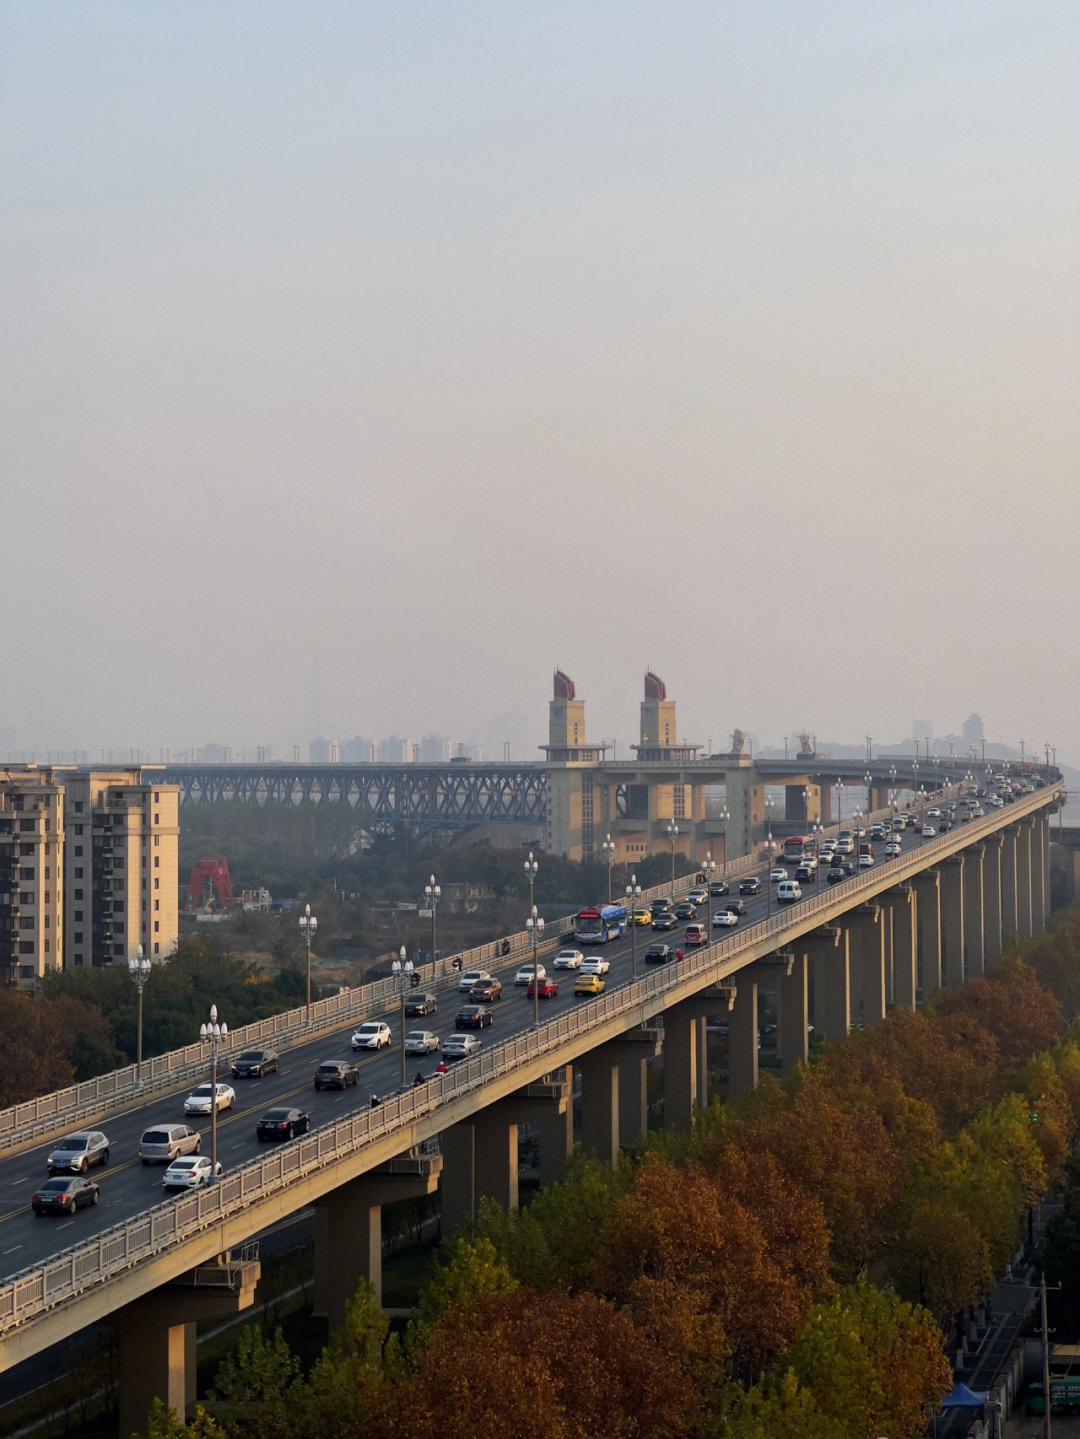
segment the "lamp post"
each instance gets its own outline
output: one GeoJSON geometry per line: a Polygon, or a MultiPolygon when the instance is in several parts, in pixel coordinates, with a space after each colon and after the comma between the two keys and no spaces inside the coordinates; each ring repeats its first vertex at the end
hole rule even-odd
{"type": "Polygon", "coordinates": [[[666,832],[669,838],[671,847],[671,891],[672,899],[674,899],[675,889],[675,844],[679,831],[678,825],[670,821],[666,827],[666,832]]]}
{"type": "Polygon", "coordinates": [[[601,848],[605,855],[607,867],[607,900],[610,905],[612,898],[612,867],[616,845],[609,832],[602,843],[601,848]]]}
{"type": "Polygon", "coordinates": [[[298,923],[305,943],[306,957],[305,1026],[310,1025],[311,983],[311,943],[317,928],[318,921],[316,916],[312,914],[310,904],[305,904],[304,914],[300,916],[298,923]]]}
{"type": "Polygon", "coordinates": [[[209,1023],[202,1024],[200,1028],[200,1038],[204,1044],[209,1043],[211,1058],[211,1182],[217,1182],[217,1120],[216,1083],[218,1050],[219,1044],[227,1040],[228,1034],[227,1024],[223,1023],[219,1024],[216,1005],[211,1005],[209,1023]]]}
{"type": "Polygon", "coordinates": [[[436,914],[437,906],[441,897],[441,888],[436,882],[435,876],[432,872],[424,890],[425,900],[430,911],[431,923],[431,962],[434,967],[437,958],[436,941],[436,914]]]}
{"type": "Polygon", "coordinates": [[[535,904],[530,907],[530,913],[526,920],[525,925],[530,940],[532,956],[532,977],[534,1008],[534,1027],[539,1028],[539,978],[537,964],[538,947],[544,931],[544,919],[538,915],[535,904]]]}
{"type": "Polygon", "coordinates": [[[775,807],[775,800],[767,794],[764,799],[764,807],[766,815],[767,831],[767,848],[770,868],[771,870],[772,834],[771,830],[772,816],[772,812],[775,807]]]}
{"type": "Polygon", "coordinates": [[[810,828],[814,843],[814,882],[817,886],[821,861],[821,839],[825,829],[819,818],[810,828]]]}
{"type": "Polygon", "coordinates": [[[722,865],[722,878],[726,880],[727,844],[726,826],[731,817],[725,803],[722,807],[719,813],[718,818],[724,826],[724,849],[722,865]]]}
{"type": "Polygon", "coordinates": [[[532,851],[530,851],[527,859],[524,863],[524,870],[527,876],[529,888],[529,905],[531,911],[534,906],[534,885],[535,879],[538,869],[538,865],[535,859],[532,851]]]}
{"type": "Polygon", "coordinates": [[[717,866],[711,855],[711,851],[707,851],[702,862],[702,870],[705,876],[705,887],[707,892],[711,892],[711,885],[717,866]]]}
{"type": "Polygon", "coordinates": [[[144,948],[141,943],[137,945],[135,956],[129,956],[128,963],[129,972],[137,990],[137,1045],[136,1086],[141,1087],[141,1076],[143,1037],[143,990],[151,970],[151,960],[144,955],[144,948]]]}
{"type": "Polygon", "coordinates": [[[913,782],[913,791],[916,814],[916,818],[918,818],[918,811],[919,789],[918,784],[919,762],[917,757],[913,763],[913,771],[914,775],[913,782]]]}
{"type": "Polygon", "coordinates": [[[868,768],[864,775],[864,781],[867,788],[866,811],[869,816],[873,809],[872,798],[873,775],[868,768]]]}
{"type": "Polygon", "coordinates": [[[842,777],[838,775],[836,783],[837,799],[837,826],[838,832],[842,827],[843,822],[842,817],[842,796],[843,790],[842,777]]]}
{"type": "Polygon", "coordinates": [[[890,804],[894,820],[896,809],[896,791],[897,769],[895,763],[890,766],[889,772],[890,786],[890,804]]]}
{"type": "Polygon", "coordinates": [[[398,958],[393,961],[392,971],[398,978],[399,984],[401,1033],[401,1080],[403,1089],[406,1083],[406,1055],[405,1042],[406,1024],[405,1007],[406,995],[414,969],[412,962],[407,959],[405,946],[401,945],[398,958]]]}
{"type": "Polygon", "coordinates": [[[625,893],[630,905],[632,952],[632,979],[636,979],[636,934],[637,924],[636,920],[637,908],[637,901],[642,892],[641,887],[637,882],[636,875],[632,873],[630,877],[630,884],[625,888],[625,893]]]}

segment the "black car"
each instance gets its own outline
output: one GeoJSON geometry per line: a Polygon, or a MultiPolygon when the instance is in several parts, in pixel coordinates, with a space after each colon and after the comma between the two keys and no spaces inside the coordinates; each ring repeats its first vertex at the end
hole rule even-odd
{"type": "Polygon", "coordinates": [[[673,913],[674,917],[678,921],[686,921],[696,918],[696,906],[691,902],[686,900],[680,902],[675,905],[673,913]]]}
{"type": "Polygon", "coordinates": [[[740,895],[748,896],[757,895],[762,892],[762,887],[761,880],[755,876],[751,876],[740,880],[738,890],[740,895]]]}
{"type": "Polygon", "coordinates": [[[316,1071],[314,1078],[314,1087],[317,1091],[327,1088],[339,1088],[343,1090],[350,1085],[358,1085],[358,1071],[355,1065],[343,1060],[336,1060],[321,1063],[316,1071]]]}
{"type": "Polygon", "coordinates": [[[474,1005],[470,1004],[459,1010],[455,1017],[455,1028],[459,1030],[476,1029],[491,1026],[493,1022],[493,1016],[491,1010],[484,1005],[478,1004],[474,1005]]]}
{"type": "Polygon", "coordinates": [[[644,958],[645,962],[658,964],[665,963],[674,958],[674,950],[668,944],[653,944],[647,948],[644,958]]]}
{"type": "Polygon", "coordinates": [[[723,897],[729,893],[729,885],[725,880],[711,882],[709,886],[709,894],[713,897],[723,897]]]}
{"type": "Polygon", "coordinates": [[[232,1075],[237,1078],[260,1077],[279,1069],[279,1055],[271,1049],[254,1049],[243,1052],[232,1061],[231,1070],[232,1075]]]}
{"type": "Polygon", "coordinates": [[[437,998],[435,994],[427,992],[416,992],[407,996],[405,1003],[405,1017],[421,1017],[436,1013],[438,1009],[437,998]]]}
{"type": "Polygon", "coordinates": [[[654,932],[660,932],[669,931],[675,929],[678,923],[676,916],[670,911],[661,911],[659,914],[654,912],[651,927],[654,932]]]}
{"type": "Polygon", "coordinates": [[[270,1109],[257,1121],[256,1130],[258,1140],[279,1139],[291,1140],[294,1136],[306,1133],[310,1126],[309,1116],[296,1107],[276,1107],[270,1109]]]}
{"type": "Polygon", "coordinates": [[[739,898],[728,900],[724,907],[729,912],[741,916],[745,915],[747,911],[745,903],[739,898]]]}
{"type": "Polygon", "coordinates": [[[666,896],[661,896],[650,901],[651,912],[655,915],[659,913],[670,912],[673,906],[673,900],[666,896]]]}
{"type": "Polygon", "coordinates": [[[51,1213],[63,1214],[72,1213],[80,1207],[97,1204],[99,1197],[99,1187],[96,1182],[81,1176],[49,1178],[32,1196],[31,1205],[36,1216],[51,1213]]]}
{"type": "Polygon", "coordinates": [[[843,867],[835,866],[827,870],[826,879],[829,884],[834,884],[843,881],[847,876],[843,867]]]}

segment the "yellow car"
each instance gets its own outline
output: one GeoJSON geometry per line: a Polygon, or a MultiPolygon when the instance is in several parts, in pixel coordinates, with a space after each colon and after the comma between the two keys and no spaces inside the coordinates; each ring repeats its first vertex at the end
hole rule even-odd
{"type": "Polygon", "coordinates": [[[573,993],[577,996],[584,996],[589,997],[599,995],[605,991],[605,981],[595,974],[584,974],[578,976],[575,980],[573,993]]]}
{"type": "Polygon", "coordinates": [[[633,918],[633,922],[638,926],[647,926],[651,924],[652,918],[652,913],[650,908],[646,907],[637,909],[634,913],[633,918]]]}

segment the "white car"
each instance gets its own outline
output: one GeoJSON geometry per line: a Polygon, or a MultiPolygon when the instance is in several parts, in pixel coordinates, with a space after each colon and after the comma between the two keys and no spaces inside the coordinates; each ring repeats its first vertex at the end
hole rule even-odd
{"type": "Polygon", "coordinates": [[[596,954],[583,961],[580,967],[580,973],[584,975],[595,975],[602,976],[607,974],[610,969],[610,961],[596,954]]]}
{"type": "Polygon", "coordinates": [[[858,864],[860,868],[866,868],[873,867],[875,862],[872,854],[860,854],[858,858],[858,864]]]}
{"type": "MultiPolygon", "coordinates": [[[[207,1082],[197,1086],[187,1097],[184,1104],[184,1113],[190,1115],[211,1113],[212,1103],[212,1085],[207,1082]]],[[[231,1108],[235,1101],[235,1091],[230,1085],[219,1082],[216,1085],[215,1106],[218,1112],[231,1108]]]]}
{"type": "Polygon", "coordinates": [[[770,872],[770,883],[780,883],[788,878],[788,871],[782,866],[776,866],[770,872]]]}
{"type": "Polygon", "coordinates": [[[462,992],[466,992],[472,989],[476,984],[490,981],[493,977],[488,971],[478,969],[465,972],[458,981],[458,989],[462,992]]]}
{"type": "MultiPolygon", "coordinates": [[[[212,1169],[210,1157],[202,1155],[180,1156],[166,1168],[162,1178],[162,1185],[165,1190],[180,1189],[196,1189],[211,1183],[212,1169]]],[[[213,1177],[221,1178],[222,1166],[219,1160],[213,1177]]]]}
{"type": "Polygon", "coordinates": [[[936,828],[934,825],[924,822],[922,829],[922,834],[924,838],[935,837],[937,832],[936,828]]]}
{"type": "Polygon", "coordinates": [[[351,1036],[351,1044],[353,1049],[379,1049],[390,1046],[392,1039],[390,1028],[385,1022],[370,1021],[362,1024],[351,1036]]]}
{"type": "MultiPolygon", "coordinates": [[[[530,963],[521,967],[515,976],[514,985],[519,986],[531,984],[534,978],[534,964],[530,963]]],[[[538,963],[535,967],[537,979],[546,979],[546,969],[544,965],[538,963]]]]}
{"type": "Polygon", "coordinates": [[[898,841],[891,841],[885,844],[884,852],[885,858],[899,857],[902,853],[902,844],[898,841]]]}
{"type": "Polygon", "coordinates": [[[707,905],[709,896],[707,890],[703,888],[698,887],[690,889],[687,893],[686,899],[696,906],[700,906],[707,905]]]}
{"type": "Polygon", "coordinates": [[[579,970],[583,967],[584,956],[580,950],[568,948],[559,951],[556,955],[553,962],[553,968],[557,970],[579,970]]]}
{"type": "Polygon", "coordinates": [[[712,923],[713,927],[735,927],[738,922],[738,915],[728,910],[722,910],[715,913],[712,918],[712,923]]]}
{"type": "Polygon", "coordinates": [[[439,1036],[433,1032],[426,1030],[414,1030],[406,1033],[405,1042],[405,1051],[409,1054],[418,1054],[422,1055],[438,1051],[439,1047],[439,1036]]]}

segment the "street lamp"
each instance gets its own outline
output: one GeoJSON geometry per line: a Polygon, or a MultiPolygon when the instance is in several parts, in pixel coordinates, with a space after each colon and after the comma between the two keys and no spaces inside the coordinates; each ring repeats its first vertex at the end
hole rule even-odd
{"type": "Polygon", "coordinates": [[[711,855],[711,851],[707,851],[702,862],[702,870],[705,876],[705,886],[707,891],[711,891],[711,885],[717,866],[711,855]]]}
{"type": "Polygon", "coordinates": [[[631,933],[632,947],[632,979],[636,979],[636,928],[637,900],[642,892],[641,886],[637,883],[636,874],[631,873],[630,884],[625,888],[625,893],[630,905],[631,933]]]}
{"type": "Polygon", "coordinates": [[[602,843],[601,848],[605,855],[607,866],[607,900],[610,905],[612,898],[612,866],[616,845],[609,832],[602,843]]]}
{"type": "Polygon", "coordinates": [[[406,958],[406,946],[402,945],[399,951],[399,957],[392,962],[392,973],[398,977],[399,983],[401,1034],[401,1080],[403,1089],[406,1083],[406,1063],[407,1059],[405,1044],[406,1023],[405,1008],[406,995],[414,970],[412,962],[406,958]]]}
{"type": "Polygon", "coordinates": [[[866,804],[867,814],[872,813],[872,796],[873,776],[869,769],[864,773],[864,778],[867,788],[867,795],[866,804]]]}
{"type": "Polygon", "coordinates": [[[678,825],[670,821],[666,827],[666,832],[669,838],[671,846],[671,890],[672,898],[674,898],[675,888],[675,842],[679,832],[678,825]]]}
{"type": "Polygon", "coordinates": [[[814,845],[814,858],[815,862],[813,872],[815,886],[818,882],[821,859],[821,838],[824,832],[824,826],[818,818],[810,827],[814,845]]]}
{"type": "Polygon", "coordinates": [[[537,963],[538,947],[544,932],[544,919],[538,915],[536,906],[532,905],[525,923],[525,927],[530,940],[532,956],[532,978],[534,1005],[534,1027],[539,1028],[539,979],[537,963]]]}
{"type": "Polygon", "coordinates": [[[300,916],[298,923],[305,943],[306,957],[306,988],[305,1011],[305,1025],[310,1025],[311,982],[310,957],[312,940],[317,929],[317,917],[312,914],[310,904],[305,904],[304,914],[300,916]]]}
{"type": "Polygon", "coordinates": [[[718,818],[724,826],[724,849],[722,865],[722,878],[726,879],[727,847],[727,840],[726,827],[731,817],[725,803],[722,807],[719,813],[718,818]]]}
{"type": "Polygon", "coordinates": [[[534,885],[535,879],[538,869],[538,865],[535,859],[532,851],[530,851],[527,859],[524,863],[524,870],[527,876],[529,887],[529,901],[530,911],[533,907],[534,901],[534,885]]]}
{"type": "Polygon", "coordinates": [[[890,766],[888,773],[890,781],[890,803],[894,819],[896,810],[896,791],[897,769],[895,763],[890,766]]]}
{"type": "Polygon", "coordinates": [[[431,960],[433,967],[437,959],[436,940],[436,914],[437,906],[441,897],[441,888],[436,882],[435,875],[431,873],[428,884],[425,885],[424,894],[430,912],[431,922],[431,960]]]}
{"type": "Polygon", "coordinates": [[[204,1044],[209,1043],[211,1058],[211,1093],[210,1097],[211,1121],[211,1183],[217,1180],[217,1116],[216,1085],[218,1046],[228,1038],[228,1024],[218,1022],[216,1005],[211,1005],[209,1023],[205,1023],[200,1026],[200,1039],[204,1044]]]}
{"type": "Polygon", "coordinates": [[[769,853],[771,866],[772,836],[771,826],[772,820],[772,812],[776,806],[775,801],[771,796],[766,795],[764,799],[764,808],[766,813],[767,833],[767,848],[769,853]]]}
{"type": "Polygon", "coordinates": [[[143,989],[151,971],[151,960],[144,955],[144,946],[140,943],[137,947],[135,956],[129,956],[128,965],[130,975],[135,984],[137,993],[137,1047],[136,1086],[141,1086],[141,1074],[143,1039],[143,989]]]}
{"type": "Polygon", "coordinates": [[[838,775],[836,781],[837,803],[837,826],[838,830],[842,828],[843,821],[842,818],[842,796],[843,790],[842,777],[838,775]]]}

